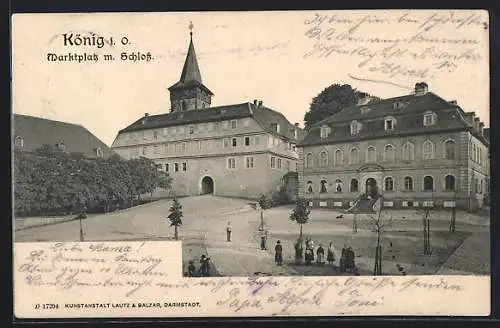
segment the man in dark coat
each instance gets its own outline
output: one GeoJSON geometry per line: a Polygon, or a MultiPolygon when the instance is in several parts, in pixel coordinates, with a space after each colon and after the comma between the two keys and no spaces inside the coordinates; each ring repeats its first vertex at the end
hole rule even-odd
{"type": "Polygon", "coordinates": [[[231,240],[231,231],[230,222],[228,222],[226,229],[227,238],[227,242],[230,242],[231,240]]]}
{"type": "Polygon", "coordinates": [[[354,272],[355,264],[355,254],[351,247],[349,247],[346,251],[346,267],[349,271],[354,272]]]}
{"type": "Polygon", "coordinates": [[[281,266],[283,261],[282,250],[282,248],[280,240],[278,240],[276,245],[275,248],[275,261],[277,265],[281,266]]]}
{"type": "Polygon", "coordinates": [[[341,251],[340,266],[341,271],[342,273],[346,271],[346,256],[347,248],[345,244],[341,251]]]}
{"type": "Polygon", "coordinates": [[[210,259],[204,255],[202,255],[200,261],[200,268],[201,276],[206,277],[210,276],[209,275],[210,265],[209,260],[210,262],[210,259]]]}

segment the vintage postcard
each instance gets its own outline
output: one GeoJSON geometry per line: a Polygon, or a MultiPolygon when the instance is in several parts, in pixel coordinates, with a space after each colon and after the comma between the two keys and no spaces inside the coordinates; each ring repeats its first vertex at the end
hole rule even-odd
{"type": "Polygon", "coordinates": [[[12,116],[14,304],[16,318],[129,317],[333,316],[352,315],[490,315],[490,227],[489,16],[485,10],[346,10],[334,11],[18,14],[12,16],[12,116]]]}

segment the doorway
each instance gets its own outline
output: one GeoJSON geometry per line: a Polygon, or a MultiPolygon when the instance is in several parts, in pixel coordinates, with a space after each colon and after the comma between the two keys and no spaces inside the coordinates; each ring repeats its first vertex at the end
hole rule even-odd
{"type": "Polygon", "coordinates": [[[377,181],[373,178],[368,178],[366,181],[366,187],[365,191],[367,196],[376,197],[378,193],[377,190],[377,181]]]}
{"type": "Polygon", "coordinates": [[[214,192],[214,183],[212,178],[207,176],[202,179],[202,194],[213,194],[214,192]]]}

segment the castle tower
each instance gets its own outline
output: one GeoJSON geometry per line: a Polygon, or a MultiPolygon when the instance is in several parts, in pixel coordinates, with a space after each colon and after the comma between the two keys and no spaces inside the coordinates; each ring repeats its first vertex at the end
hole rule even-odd
{"type": "Polygon", "coordinates": [[[190,42],[186,58],[181,75],[180,80],[169,88],[171,105],[171,111],[176,112],[201,109],[209,108],[211,104],[211,98],[213,94],[202,82],[201,76],[193,43],[192,34],[193,25],[191,22],[189,26],[190,32],[190,42]]]}

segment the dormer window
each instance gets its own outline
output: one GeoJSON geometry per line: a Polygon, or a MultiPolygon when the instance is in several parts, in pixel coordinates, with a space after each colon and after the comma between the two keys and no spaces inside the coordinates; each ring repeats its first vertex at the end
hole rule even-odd
{"type": "Polygon", "coordinates": [[[15,146],[21,148],[25,147],[24,146],[24,139],[20,136],[16,136],[15,139],[15,146]]]}
{"type": "Polygon", "coordinates": [[[393,107],[394,109],[398,109],[406,107],[407,103],[399,101],[397,101],[393,103],[393,107]]]}
{"type": "Polygon", "coordinates": [[[358,134],[360,131],[361,127],[361,123],[355,120],[351,122],[350,127],[350,131],[352,135],[358,134]]]}
{"type": "Polygon", "coordinates": [[[427,112],[425,113],[424,114],[423,121],[423,125],[426,126],[431,126],[435,124],[437,120],[436,118],[436,114],[432,112],[427,112]]]}
{"type": "Polygon", "coordinates": [[[362,114],[364,114],[368,113],[371,109],[372,108],[366,107],[361,107],[361,109],[360,109],[362,114]]]}
{"type": "Polygon", "coordinates": [[[384,127],[386,131],[389,131],[394,130],[396,122],[395,118],[389,117],[385,119],[384,123],[384,127]]]}
{"type": "Polygon", "coordinates": [[[61,143],[56,144],[56,148],[59,150],[64,152],[65,150],[66,152],[66,146],[65,144],[61,142],[61,143]]]}
{"type": "Polygon", "coordinates": [[[104,157],[103,156],[103,152],[101,148],[99,147],[97,148],[96,149],[96,156],[100,158],[104,157]]]}
{"type": "Polygon", "coordinates": [[[329,135],[331,131],[330,127],[329,127],[325,125],[321,127],[320,132],[320,136],[322,139],[326,139],[329,135]]]}

